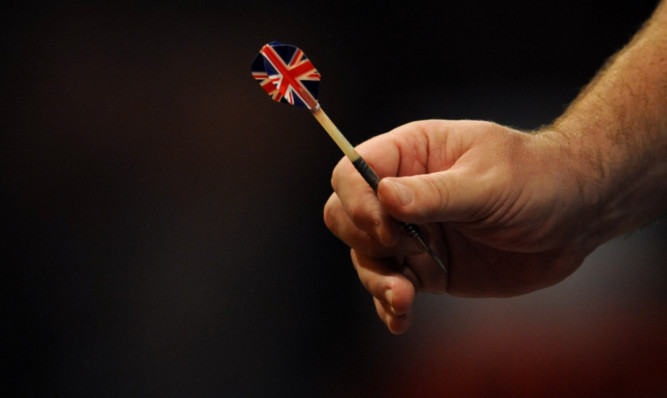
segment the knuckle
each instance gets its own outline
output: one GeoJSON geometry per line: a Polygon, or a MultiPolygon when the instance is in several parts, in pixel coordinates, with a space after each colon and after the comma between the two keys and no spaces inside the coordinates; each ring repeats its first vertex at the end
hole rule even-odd
{"type": "Polygon", "coordinates": [[[442,176],[434,175],[433,178],[424,179],[424,189],[420,190],[425,196],[419,200],[419,207],[414,208],[415,215],[417,215],[421,222],[425,222],[432,221],[431,218],[439,215],[446,211],[450,200],[450,190],[449,181],[442,176]]]}
{"type": "Polygon", "coordinates": [[[335,215],[339,212],[335,209],[338,205],[333,195],[326,203],[323,210],[323,217],[325,224],[330,231],[335,231],[337,224],[337,215],[335,215]]]}
{"type": "Polygon", "coordinates": [[[450,188],[448,182],[445,178],[439,177],[430,182],[434,185],[432,188],[436,195],[436,197],[433,203],[434,208],[433,210],[437,212],[441,212],[446,209],[448,204],[450,200],[450,188]]]}
{"type": "Polygon", "coordinates": [[[332,174],[330,183],[335,192],[337,191],[339,184],[349,173],[346,169],[347,169],[345,161],[345,158],[342,158],[337,164],[334,168],[332,174]]]}
{"type": "Polygon", "coordinates": [[[350,204],[347,210],[348,214],[351,219],[360,229],[368,231],[380,223],[380,221],[368,204],[363,202],[356,202],[350,204]]]}

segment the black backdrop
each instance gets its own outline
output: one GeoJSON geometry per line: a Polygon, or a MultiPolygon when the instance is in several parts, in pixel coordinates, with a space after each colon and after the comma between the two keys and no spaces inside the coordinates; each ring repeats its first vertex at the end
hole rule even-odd
{"type": "Polygon", "coordinates": [[[341,155],[308,112],[271,102],[251,78],[248,66],[263,43],[277,40],[301,46],[323,74],[319,101],[354,144],[408,121],[426,118],[487,119],[525,129],[537,128],[558,116],[609,55],[621,48],[652,11],[656,1],[582,1],[540,2],[451,1],[344,5],[339,2],[136,2],[7,3],[0,7],[2,27],[0,166],[2,275],[2,389],[19,396],[408,396],[443,396],[537,396],[549,393],[588,396],[632,395],[664,392],[667,365],[664,224],[602,246],[572,278],[555,287],[515,299],[479,300],[426,296],[417,300],[414,330],[398,338],[385,331],[349,262],[347,248],[328,233],[321,219],[322,206],[330,193],[329,175],[341,155]]]}

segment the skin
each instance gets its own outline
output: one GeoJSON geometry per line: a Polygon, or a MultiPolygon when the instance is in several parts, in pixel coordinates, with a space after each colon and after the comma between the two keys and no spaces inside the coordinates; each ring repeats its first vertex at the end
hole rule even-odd
{"type": "Polygon", "coordinates": [[[372,295],[380,318],[393,333],[404,333],[411,323],[411,307],[418,291],[473,297],[505,297],[523,294],[558,283],[576,270],[590,252],[607,240],[652,221],[667,211],[667,172],[667,5],[663,0],[645,26],[621,52],[615,55],[559,119],[538,132],[523,132],[489,122],[433,120],[409,123],[361,144],[357,150],[382,178],[376,196],[347,159],[342,159],[332,172],[333,193],[323,209],[327,227],[351,248],[351,259],[362,283],[372,295]],[[412,238],[407,237],[396,220],[419,224],[431,246],[445,262],[450,273],[445,274],[412,238]]]}

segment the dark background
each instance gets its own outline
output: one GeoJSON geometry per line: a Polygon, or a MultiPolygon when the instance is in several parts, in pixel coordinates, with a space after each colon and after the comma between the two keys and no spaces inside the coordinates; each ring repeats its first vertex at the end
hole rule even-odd
{"type": "Polygon", "coordinates": [[[165,1],[40,3],[10,2],[0,6],[2,32],[0,161],[2,296],[2,391],[4,396],[444,396],[657,396],[667,392],[667,332],[665,223],[661,223],[603,246],[572,277],[552,288],[513,299],[463,299],[446,296],[422,296],[417,301],[414,328],[399,338],[386,332],[350,264],[346,247],[328,232],[322,221],[322,207],[330,193],[329,176],[341,154],[307,111],[271,102],[250,76],[250,63],[263,43],[276,40],[301,46],[323,75],[319,98],[325,110],[354,144],[406,122],[423,118],[486,119],[530,130],[555,119],[611,54],[622,47],[650,14],[657,1],[489,1],[385,2],[380,6],[334,2],[183,2],[165,1]]]}

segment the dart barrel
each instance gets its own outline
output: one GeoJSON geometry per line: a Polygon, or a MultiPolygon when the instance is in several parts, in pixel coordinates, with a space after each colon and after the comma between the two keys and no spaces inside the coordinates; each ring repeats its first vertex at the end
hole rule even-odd
{"type": "Polygon", "coordinates": [[[359,157],[352,162],[354,166],[364,179],[370,186],[374,192],[377,192],[377,188],[380,181],[380,179],[373,169],[367,164],[363,158],[359,156],[359,157]]]}

